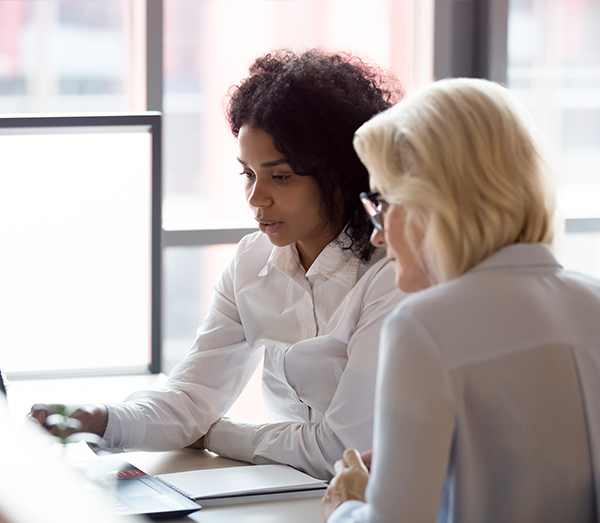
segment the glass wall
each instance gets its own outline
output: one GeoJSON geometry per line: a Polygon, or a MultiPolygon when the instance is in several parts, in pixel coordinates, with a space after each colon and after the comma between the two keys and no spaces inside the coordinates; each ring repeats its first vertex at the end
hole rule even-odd
{"type": "MultiPolygon", "coordinates": [[[[132,194],[142,198],[142,209],[129,204],[127,217],[142,223],[132,236],[118,214],[121,202],[131,194],[125,188],[138,182],[149,190],[148,148],[129,166],[126,161],[134,154],[131,143],[122,138],[108,146],[110,154],[101,153],[102,134],[84,147],[79,141],[92,135],[72,135],[52,151],[63,156],[54,163],[41,151],[56,138],[46,136],[21,159],[10,162],[17,150],[3,136],[4,151],[0,173],[0,187],[4,188],[4,234],[12,235],[10,245],[22,245],[0,265],[1,275],[8,293],[20,284],[21,303],[9,305],[3,317],[12,319],[5,335],[18,338],[5,362],[5,370],[40,373],[125,367],[144,369],[149,361],[149,317],[147,308],[149,280],[149,196],[136,187],[132,194]],[[124,313],[113,301],[120,296],[119,305],[125,307],[134,288],[142,290],[146,305],[131,307],[124,313]],[[76,218],[83,209],[100,222],[97,231],[87,222],[76,218]],[[133,267],[135,276],[124,283],[113,276],[133,267]],[[141,258],[130,255],[136,245],[146,263],[134,268],[141,258]],[[61,321],[46,312],[49,303],[53,311],[63,310],[61,321]],[[90,295],[97,298],[92,307],[77,308],[77,303],[89,303],[90,295]],[[94,336],[93,331],[102,324],[112,324],[112,332],[103,327],[94,336]],[[109,233],[110,237],[98,242],[98,231],[109,233]],[[111,239],[116,248],[118,255],[107,248],[111,239]],[[11,206],[17,194],[19,201],[13,213],[11,206]],[[116,156],[125,160],[114,164],[116,156]],[[77,291],[86,297],[79,301],[77,291]],[[39,179],[27,175],[35,172],[39,179]]],[[[0,0],[0,114],[92,113],[141,111],[146,109],[145,26],[145,0],[0,0]]]]}
{"type": "Polygon", "coordinates": [[[32,113],[94,111],[120,111],[145,110],[144,22],[145,4],[143,0],[108,0],[104,1],[86,0],[1,0],[0,5],[0,113],[32,113]]]}
{"type": "Polygon", "coordinates": [[[248,68],[254,59],[274,49],[283,47],[298,51],[317,46],[340,51],[348,50],[397,74],[407,90],[431,80],[433,72],[433,0],[396,1],[392,0],[208,0],[191,2],[187,0],[164,0],[164,69],[165,159],[166,180],[164,212],[165,230],[251,227],[255,225],[244,201],[235,150],[236,144],[225,122],[224,109],[229,89],[248,74],[248,68]]]}
{"type": "MultiPolygon", "coordinates": [[[[297,50],[318,46],[337,51],[349,51],[389,69],[399,77],[407,92],[433,78],[433,0],[163,0],[164,81],[163,86],[164,187],[163,226],[166,231],[254,227],[254,223],[243,199],[242,182],[235,156],[236,144],[225,123],[224,106],[228,89],[247,75],[249,64],[257,57],[281,46],[297,50]]],[[[162,35],[145,33],[146,0],[0,0],[0,113],[135,111],[146,110],[146,42],[162,35]]],[[[233,252],[231,246],[169,247],[164,252],[164,302],[163,306],[164,360],[166,372],[187,351],[206,312],[214,283],[233,252]]]]}
{"type": "MultiPolygon", "coordinates": [[[[316,46],[337,51],[349,51],[394,72],[407,92],[433,79],[433,0],[289,0],[283,1],[261,0],[164,0],[164,122],[165,196],[163,207],[163,226],[165,230],[210,229],[256,227],[244,199],[235,141],[227,127],[224,110],[229,89],[248,75],[248,68],[254,59],[274,49],[283,47],[298,51],[316,46]]],[[[212,254],[213,248],[168,248],[164,254],[167,281],[181,281],[181,288],[166,282],[165,291],[169,296],[165,309],[164,368],[168,370],[171,363],[179,360],[191,344],[196,329],[206,312],[214,281],[230,255],[212,254]],[[219,260],[217,270],[210,278],[203,265],[212,256],[219,260]],[[198,287],[189,293],[188,283],[198,287]],[[184,315],[175,314],[175,307],[184,315]],[[177,298],[177,287],[182,294],[177,298]]]]}
{"type": "Polygon", "coordinates": [[[160,172],[152,172],[153,126],[159,124],[158,117],[97,118],[4,118],[0,115],[0,242],[3,252],[0,262],[0,316],[2,320],[0,338],[2,370],[13,376],[17,373],[43,375],[61,373],[73,375],[107,373],[144,372],[150,362],[154,330],[151,321],[153,310],[152,296],[153,264],[158,263],[159,246],[151,246],[153,212],[160,204],[152,199],[152,187],[160,172]]]}
{"type": "MultiPolygon", "coordinates": [[[[562,216],[567,219],[586,218],[600,218],[600,52],[600,0],[510,0],[508,35],[508,86],[523,98],[542,129],[549,137],[558,170],[559,186],[559,206],[562,216]]],[[[567,234],[559,248],[566,266],[600,277],[600,263],[597,255],[598,233],[567,234]]]]}
{"type": "Polygon", "coordinates": [[[186,353],[192,345],[196,332],[208,310],[214,284],[234,254],[235,246],[226,244],[207,247],[171,247],[164,250],[163,259],[163,347],[162,364],[163,372],[168,372],[186,353]]]}

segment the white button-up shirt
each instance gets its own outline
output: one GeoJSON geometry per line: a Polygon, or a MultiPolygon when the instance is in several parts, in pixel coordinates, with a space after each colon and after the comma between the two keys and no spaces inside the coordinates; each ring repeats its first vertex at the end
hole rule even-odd
{"type": "Polygon", "coordinates": [[[356,501],[343,503],[330,518],[330,523],[355,522],[486,522],[596,522],[600,489],[600,281],[562,269],[546,246],[537,244],[517,244],[504,248],[456,280],[422,291],[404,301],[389,317],[383,328],[372,473],[367,492],[367,505],[356,501]]]}
{"type": "Polygon", "coordinates": [[[217,284],[207,318],[199,330],[196,342],[184,360],[174,368],[163,390],[135,393],[122,404],[109,405],[109,421],[104,438],[112,448],[163,450],[181,448],[197,440],[226,412],[245,386],[260,360],[264,357],[263,390],[266,406],[276,422],[264,425],[246,424],[224,419],[215,424],[206,439],[207,448],[227,457],[257,463],[279,462],[289,464],[319,477],[328,478],[333,472],[333,465],[346,447],[371,449],[375,383],[380,328],[384,318],[404,296],[395,286],[393,270],[380,249],[376,252],[371,263],[367,265],[332,241],[307,271],[302,268],[295,246],[273,247],[262,233],[246,236],[239,244],[235,256],[217,284]]]}

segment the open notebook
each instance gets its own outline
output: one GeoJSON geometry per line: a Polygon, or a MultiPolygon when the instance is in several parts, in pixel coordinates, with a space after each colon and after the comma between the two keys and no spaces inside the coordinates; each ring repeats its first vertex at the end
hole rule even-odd
{"type": "Polygon", "coordinates": [[[327,486],[326,482],[316,479],[287,465],[252,465],[217,469],[200,470],[165,474],[154,476],[159,480],[192,499],[199,502],[204,506],[221,505],[263,500],[301,497],[322,496],[327,486]]]}

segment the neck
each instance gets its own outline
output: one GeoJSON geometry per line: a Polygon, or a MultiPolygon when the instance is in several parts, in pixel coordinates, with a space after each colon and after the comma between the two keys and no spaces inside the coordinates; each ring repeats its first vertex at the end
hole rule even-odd
{"type": "Polygon", "coordinates": [[[328,236],[324,236],[318,240],[309,242],[299,241],[296,244],[301,264],[306,272],[311,266],[326,246],[338,236],[340,231],[334,235],[328,236]]]}
{"type": "Polygon", "coordinates": [[[306,272],[310,268],[318,256],[325,246],[324,246],[317,252],[313,250],[307,249],[299,242],[296,245],[298,251],[300,262],[306,272]]]}

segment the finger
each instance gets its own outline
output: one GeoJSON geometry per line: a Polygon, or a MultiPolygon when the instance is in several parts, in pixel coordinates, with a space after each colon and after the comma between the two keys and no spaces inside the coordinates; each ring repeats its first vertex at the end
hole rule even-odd
{"type": "Polygon", "coordinates": [[[343,500],[340,494],[339,490],[330,484],[326,491],[324,496],[321,501],[321,508],[326,521],[336,508],[341,504],[343,500]]]}
{"type": "Polygon", "coordinates": [[[27,419],[36,423],[42,426],[43,426],[46,420],[49,413],[46,411],[40,410],[36,410],[38,411],[31,412],[27,414],[26,419],[27,419]]]}
{"type": "Polygon", "coordinates": [[[43,425],[45,425],[47,418],[51,415],[56,414],[69,415],[65,413],[66,406],[62,404],[49,404],[37,403],[32,406],[29,415],[30,417],[34,418],[38,421],[43,425]]]}
{"type": "Polygon", "coordinates": [[[348,467],[360,467],[364,466],[363,462],[359,453],[356,449],[349,449],[344,451],[343,458],[344,465],[348,467]]]}
{"type": "Polygon", "coordinates": [[[50,413],[50,406],[45,404],[34,404],[31,408],[27,416],[30,419],[38,422],[41,424],[43,424],[50,413]]]}
{"type": "Polygon", "coordinates": [[[367,451],[361,454],[361,458],[366,467],[370,470],[372,461],[373,452],[371,451],[367,451]]]}
{"type": "Polygon", "coordinates": [[[93,421],[92,413],[87,406],[69,405],[63,406],[61,414],[64,420],[64,424],[68,426],[69,433],[78,432],[84,432],[88,431],[93,421]]]}
{"type": "Polygon", "coordinates": [[[37,403],[31,407],[30,412],[31,413],[38,410],[49,410],[50,405],[49,404],[37,403]]]}
{"type": "Polygon", "coordinates": [[[340,474],[343,470],[344,466],[344,464],[343,460],[337,460],[334,464],[334,470],[336,475],[340,474]]]}

